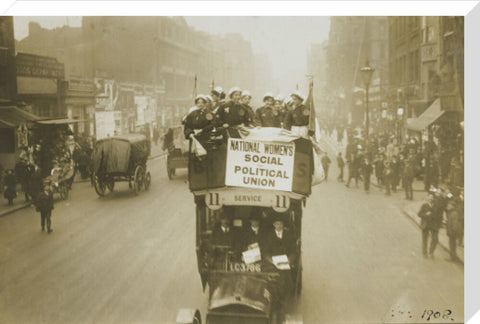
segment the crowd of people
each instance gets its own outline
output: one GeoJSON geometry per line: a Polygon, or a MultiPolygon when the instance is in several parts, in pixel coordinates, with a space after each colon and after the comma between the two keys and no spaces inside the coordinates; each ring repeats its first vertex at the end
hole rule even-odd
{"type": "Polygon", "coordinates": [[[455,262],[459,260],[455,250],[458,245],[463,246],[464,213],[463,208],[463,152],[461,148],[446,161],[442,161],[438,146],[433,142],[420,144],[419,139],[414,137],[407,137],[404,143],[399,144],[395,135],[390,133],[370,134],[367,142],[363,137],[360,130],[351,130],[347,129],[347,136],[348,140],[345,151],[345,159],[340,151],[337,156],[337,164],[339,169],[338,182],[346,182],[346,187],[350,187],[353,179],[356,187],[363,181],[363,189],[368,193],[370,189],[371,178],[374,177],[378,186],[389,196],[400,190],[404,190],[405,200],[413,200],[414,194],[413,185],[415,180],[424,180],[423,189],[429,193],[428,201],[422,207],[418,214],[421,220],[422,234],[422,252],[424,257],[433,257],[434,251],[438,241],[438,230],[445,224],[450,243],[450,260],[455,262]],[[344,179],[344,167],[347,167],[348,177],[344,179]],[[425,150],[429,150],[427,155],[425,150]]]}
{"type": "Polygon", "coordinates": [[[299,91],[292,92],[289,97],[285,98],[268,93],[263,96],[263,106],[254,110],[250,105],[252,97],[250,93],[246,90],[242,90],[238,87],[231,88],[227,96],[221,87],[215,87],[209,95],[197,95],[194,101],[195,105],[183,119],[185,138],[190,138],[195,135],[198,139],[207,134],[214,129],[223,129],[237,125],[271,127],[284,128],[305,137],[313,134],[308,134],[308,129],[305,127],[309,125],[310,113],[310,108],[305,106],[303,102],[305,98],[299,91]]]}

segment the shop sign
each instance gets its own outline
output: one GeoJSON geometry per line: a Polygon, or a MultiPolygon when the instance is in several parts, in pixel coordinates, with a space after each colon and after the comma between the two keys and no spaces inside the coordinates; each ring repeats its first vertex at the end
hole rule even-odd
{"type": "Polygon", "coordinates": [[[53,57],[47,57],[30,54],[22,53],[18,53],[16,57],[16,64],[17,76],[36,77],[45,78],[60,79],[64,79],[64,64],[59,62],[53,57]]]}

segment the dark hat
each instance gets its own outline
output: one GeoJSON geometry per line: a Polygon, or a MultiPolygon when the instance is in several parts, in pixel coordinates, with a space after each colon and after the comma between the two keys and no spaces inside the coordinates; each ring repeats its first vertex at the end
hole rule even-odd
{"type": "Polygon", "coordinates": [[[278,221],[285,222],[285,214],[283,213],[274,213],[273,218],[273,223],[278,221]]]}
{"type": "Polygon", "coordinates": [[[219,212],[219,219],[227,219],[228,217],[228,215],[224,209],[221,209],[219,212]]]}

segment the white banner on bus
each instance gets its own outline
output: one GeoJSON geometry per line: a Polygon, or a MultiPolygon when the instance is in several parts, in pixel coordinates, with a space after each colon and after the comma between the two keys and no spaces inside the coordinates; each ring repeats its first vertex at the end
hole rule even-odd
{"type": "Polygon", "coordinates": [[[229,138],[228,143],[227,154],[226,185],[233,186],[274,190],[291,191],[292,189],[293,168],[294,164],[295,148],[294,143],[283,143],[229,138]]]}

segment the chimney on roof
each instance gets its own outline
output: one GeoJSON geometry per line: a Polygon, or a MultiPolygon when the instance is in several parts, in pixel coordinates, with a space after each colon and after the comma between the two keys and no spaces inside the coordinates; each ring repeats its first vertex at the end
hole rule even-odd
{"type": "Polygon", "coordinates": [[[29,36],[33,36],[33,37],[37,36],[41,33],[42,29],[42,28],[38,22],[29,22],[28,29],[29,27],[29,36]]]}

